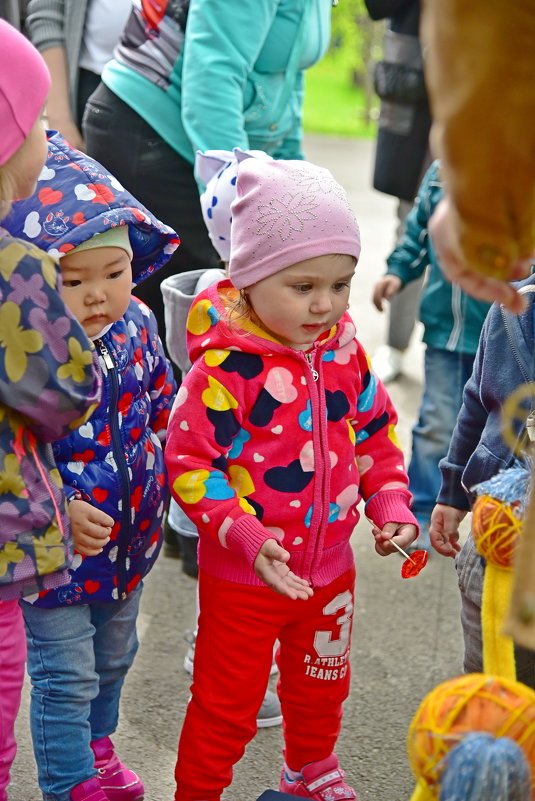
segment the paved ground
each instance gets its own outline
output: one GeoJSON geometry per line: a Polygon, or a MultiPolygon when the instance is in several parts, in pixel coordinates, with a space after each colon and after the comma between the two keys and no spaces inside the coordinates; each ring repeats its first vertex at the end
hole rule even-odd
{"type": "MultiPolygon", "coordinates": [[[[346,707],[343,729],[337,751],[350,780],[359,791],[362,801],[409,801],[414,784],[406,753],[406,731],[423,696],[440,682],[461,673],[461,641],[458,593],[453,562],[435,555],[418,578],[404,582],[400,577],[401,558],[394,556],[385,559],[375,555],[368,523],[360,522],[353,537],[358,573],[352,657],[352,691],[346,707]]],[[[172,801],[176,744],[188,696],[188,676],[181,666],[187,647],[182,635],[194,622],[195,582],[180,571],[180,562],[161,557],[146,583],[140,619],[141,649],[124,687],[120,727],[114,739],[122,759],[138,771],[145,780],[147,801],[172,801]]],[[[385,319],[370,305],[371,287],[381,273],[394,236],[395,200],[370,190],[373,152],[373,142],[309,138],[306,147],[308,159],[329,167],[350,194],[362,233],[363,250],[352,294],[352,307],[361,339],[371,353],[384,341],[385,319]]],[[[224,801],[253,801],[268,787],[276,788],[282,743],[280,727],[260,730],[236,768],[233,785],[224,795],[224,801]]],[[[410,447],[410,429],[415,417],[421,389],[422,348],[418,329],[406,359],[406,375],[389,387],[400,416],[399,435],[408,456],[410,447]]],[[[28,693],[26,689],[18,724],[19,750],[13,772],[9,801],[36,801],[39,797],[28,729],[28,693]]]]}

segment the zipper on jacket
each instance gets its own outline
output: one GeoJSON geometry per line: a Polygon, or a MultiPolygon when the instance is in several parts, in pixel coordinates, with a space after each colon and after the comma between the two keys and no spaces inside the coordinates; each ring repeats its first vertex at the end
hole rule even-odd
{"type": "MultiPolygon", "coordinates": [[[[127,545],[129,541],[130,525],[130,484],[126,462],[120,434],[117,413],[111,413],[109,423],[113,454],[117,465],[121,480],[122,509],[121,534],[119,538],[117,560],[118,597],[121,601],[126,598],[126,561],[128,553],[127,545]]],[[[103,340],[99,338],[98,345],[100,353],[108,370],[110,381],[110,409],[117,409],[119,392],[117,373],[115,364],[103,340]]]]}
{"type": "Polygon", "coordinates": [[[501,314],[503,322],[509,341],[510,346],[521,373],[522,373],[525,383],[529,383],[531,379],[526,373],[524,369],[524,364],[514,339],[505,310],[501,307],[501,314]]]}
{"type": "Polygon", "coordinates": [[[309,365],[314,381],[318,382],[319,375],[318,371],[313,367],[313,363],[312,354],[309,352],[305,352],[305,358],[307,361],[309,365]]]}
{"type": "MultiPolygon", "coordinates": [[[[317,384],[319,380],[319,372],[314,366],[317,355],[317,345],[311,351],[303,353],[315,384],[315,393],[310,392],[312,427],[311,431],[314,445],[315,483],[321,482],[320,495],[320,500],[315,521],[315,546],[308,565],[306,577],[314,587],[312,577],[320,550],[320,537],[324,527],[325,511],[323,501],[328,494],[325,489],[329,482],[327,474],[328,468],[328,461],[325,457],[326,447],[324,425],[326,426],[325,402],[322,403],[321,396],[325,397],[322,387],[317,384]]],[[[312,532],[312,520],[309,531],[312,532]]]]}

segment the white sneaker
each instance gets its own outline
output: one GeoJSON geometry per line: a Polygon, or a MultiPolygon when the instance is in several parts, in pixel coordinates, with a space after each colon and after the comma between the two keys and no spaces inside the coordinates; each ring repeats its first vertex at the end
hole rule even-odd
{"type": "Polygon", "coordinates": [[[380,346],[372,360],[372,366],[375,373],[384,384],[388,383],[396,379],[402,373],[403,352],[387,345],[380,346]]]}
{"type": "Polygon", "coordinates": [[[189,647],[186,653],[184,660],[184,669],[191,675],[193,675],[193,670],[195,650],[196,632],[189,629],[184,636],[184,639],[189,643],[189,647]]]}
{"type": "Polygon", "coordinates": [[[281,725],[282,719],[281,709],[279,700],[276,694],[272,691],[268,689],[266,693],[263,701],[257,716],[257,728],[263,728],[281,725]]]}

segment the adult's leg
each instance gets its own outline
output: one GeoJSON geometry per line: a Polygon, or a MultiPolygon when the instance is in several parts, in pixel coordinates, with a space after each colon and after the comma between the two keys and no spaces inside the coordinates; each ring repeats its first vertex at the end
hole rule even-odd
{"type": "Polygon", "coordinates": [[[100,76],[93,72],[92,71],[81,68],[78,75],[77,108],[77,113],[76,124],[81,128],[83,116],[86,104],[90,96],[96,89],[100,82],[100,76]]]}
{"type": "Polygon", "coordinates": [[[26,642],[23,619],[18,600],[0,601],[0,801],[7,801],[7,788],[10,778],[10,771],[16,752],[16,743],[14,731],[15,721],[19,709],[24,676],[24,670],[26,655],[26,642]]]}
{"type": "Polygon", "coordinates": [[[145,301],[155,313],[161,337],[165,344],[165,323],[163,301],[160,288],[161,280],[173,274],[199,268],[214,268],[220,266],[218,256],[212,245],[202,216],[198,187],[193,174],[193,166],[168,145],[143,118],[101,83],[87,102],[83,122],[83,130],[87,153],[100,162],[142,203],[159,219],[174,228],[181,237],[181,244],[168,263],[134,290],[136,295],[145,301]]]}
{"type": "Polygon", "coordinates": [[[44,801],[69,801],[71,788],[97,775],[93,753],[90,747],[91,736],[89,718],[91,703],[98,693],[99,684],[95,666],[93,641],[95,630],[90,618],[90,607],[86,605],[45,609],[20,601],[26,625],[28,649],[28,669],[32,686],[30,712],[30,723],[39,784],[44,801]]]}

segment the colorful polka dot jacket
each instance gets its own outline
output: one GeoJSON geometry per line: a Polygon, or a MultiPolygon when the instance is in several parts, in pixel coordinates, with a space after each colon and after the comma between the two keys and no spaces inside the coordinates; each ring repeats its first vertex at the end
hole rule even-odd
{"type": "MultiPolygon", "coordinates": [[[[127,310],[95,343],[103,375],[102,400],[89,419],[68,436],[56,441],[52,447],[68,500],[78,498],[96,506],[115,520],[110,540],[98,556],[85,556],[75,553],[69,584],[28,599],[37,605],[45,607],[118,600],[129,593],[151,569],[161,547],[161,523],[168,492],[162,445],[176,388],[171,366],[165,355],[153,313],[137,298],[132,297],[127,310]]],[[[117,182],[102,165],[71,147],[58,133],[49,133],[49,150],[46,164],[33,197],[16,203],[5,222],[52,253],[61,255],[92,236],[115,226],[127,224],[133,254],[132,267],[134,283],[138,283],[165,263],[178,244],[178,234],[158,220],[117,182]]]]}
{"type": "Polygon", "coordinates": [[[199,529],[199,567],[208,573],[234,582],[261,585],[252,568],[263,541],[273,537],[291,553],[289,567],[317,587],[326,585],[353,565],[350,537],[359,518],[358,505],[362,498],[366,502],[365,513],[380,528],[390,521],[416,524],[409,507],[411,499],[403,456],[394,431],[398,416],[384,387],[370,370],[369,358],[357,338],[352,318],[346,313],[336,327],[322,336],[308,353],[286,347],[249,321],[235,320],[228,324],[226,310],[237,292],[227,279],[199,294],[191,308],[187,324],[188,347],[193,366],[180,387],[172,412],[165,455],[172,495],[199,529]]]}

